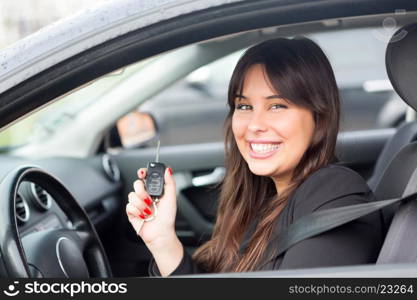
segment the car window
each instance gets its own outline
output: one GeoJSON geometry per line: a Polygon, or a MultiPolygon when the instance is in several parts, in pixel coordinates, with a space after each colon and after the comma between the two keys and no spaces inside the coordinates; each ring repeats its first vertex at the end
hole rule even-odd
{"type": "Polygon", "coordinates": [[[349,30],[338,32],[327,32],[308,36],[320,45],[330,60],[337,80],[341,98],[341,131],[348,131],[395,127],[404,119],[406,106],[393,90],[387,75],[385,65],[385,51],[387,41],[379,37],[379,29],[368,28],[362,29],[349,30]],[[396,106],[396,113],[386,108],[390,106],[396,106]]]}
{"type": "Polygon", "coordinates": [[[123,68],[107,74],[68,93],[57,99],[51,104],[44,107],[23,118],[7,128],[0,132],[0,150],[6,152],[12,149],[18,148],[34,141],[46,141],[54,135],[59,134],[59,130],[68,125],[77,118],[79,114],[92,104],[98,101],[116,86],[147,64],[153,59],[152,58],[140,62],[126,68],[123,68]]]}
{"type": "MultiPolygon", "coordinates": [[[[385,69],[385,56],[386,41],[378,38],[378,29],[370,28],[332,32],[326,32],[308,35],[312,39],[320,45],[327,55],[333,67],[341,96],[341,131],[363,130],[381,128],[396,127],[404,118],[406,107],[394,92],[389,82],[385,69]]],[[[157,123],[160,133],[160,137],[164,145],[173,145],[223,141],[223,122],[228,110],[226,104],[228,83],[235,65],[243,50],[234,53],[198,69],[185,78],[154,97],[139,107],[139,111],[152,113],[157,123]]]]}
{"type": "MultiPolygon", "coordinates": [[[[123,146],[132,147],[140,145],[158,135],[164,146],[171,145],[219,142],[223,140],[223,125],[227,112],[227,95],[228,83],[235,65],[244,50],[242,49],[196,70],[154,96],[123,118],[116,124],[123,146]]],[[[332,64],[340,90],[342,101],[341,131],[346,131],[393,127],[398,125],[404,118],[406,106],[393,91],[385,73],[384,58],[386,42],[375,37],[375,29],[369,28],[312,34],[308,36],[314,40],[324,49],[332,64]]],[[[111,73],[64,96],[53,104],[16,123],[0,133],[0,147],[7,150],[27,143],[34,139],[46,140],[66,124],[70,123],[80,112],[120,84],[145,63],[141,62],[111,73]]]]}
{"type": "Polygon", "coordinates": [[[228,109],[226,101],[227,97],[227,88],[230,77],[237,60],[240,55],[240,51],[232,54],[206,66],[200,68],[161,93],[157,95],[139,107],[139,111],[151,113],[157,124],[160,138],[164,145],[170,145],[200,143],[215,142],[223,140],[223,125],[228,109]]]}

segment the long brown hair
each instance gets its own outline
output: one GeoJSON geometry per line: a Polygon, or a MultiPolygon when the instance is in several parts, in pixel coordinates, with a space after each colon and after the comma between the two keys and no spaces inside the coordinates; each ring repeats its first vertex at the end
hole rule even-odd
{"type": "Polygon", "coordinates": [[[339,125],[340,105],[339,94],[334,74],[329,61],[319,46],[305,36],[292,39],[280,38],[265,41],[248,49],[239,60],[235,68],[229,85],[228,98],[229,112],[225,122],[225,157],[226,173],[222,186],[216,221],[211,239],[195,251],[193,258],[198,264],[209,272],[236,272],[256,270],[261,262],[281,209],[296,189],[311,173],[335,160],[334,152],[339,125]],[[271,178],[259,176],[252,173],[239,151],[231,128],[232,118],[235,108],[235,96],[241,93],[246,72],[255,64],[261,64],[273,88],[294,104],[307,108],[313,113],[315,129],[311,144],[294,170],[290,186],[279,196],[271,178]],[[259,221],[244,253],[240,254],[239,249],[245,231],[256,217],[259,221]]]}

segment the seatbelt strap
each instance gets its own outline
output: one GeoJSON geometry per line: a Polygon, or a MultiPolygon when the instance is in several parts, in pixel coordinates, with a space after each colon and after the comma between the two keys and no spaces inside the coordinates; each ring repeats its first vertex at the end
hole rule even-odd
{"type": "Polygon", "coordinates": [[[395,214],[388,232],[376,263],[378,264],[397,263],[417,262],[417,240],[416,236],[417,228],[417,201],[412,201],[406,205],[402,205],[395,214]]]}
{"type": "MultiPolygon", "coordinates": [[[[417,262],[417,255],[416,251],[417,247],[417,239],[415,235],[417,228],[417,201],[412,201],[410,204],[400,206],[398,210],[395,214],[392,221],[377,260],[377,264],[409,262],[417,262]]],[[[404,194],[408,194],[416,191],[417,185],[417,170],[415,170],[412,175],[405,189],[404,194]]]]}
{"type": "Polygon", "coordinates": [[[274,254],[261,265],[261,267],[282,254],[297,243],[332,229],[369,214],[395,203],[402,203],[417,199],[417,192],[410,193],[411,190],[416,190],[417,182],[417,168],[412,175],[405,189],[404,194],[409,193],[408,195],[403,197],[377,201],[369,203],[359,204],[317,211],[302,217],[289,226],[287,229],[280,233],[271,241],[270,246],[275,248],[275,251],[267,251],[265,252],[274,254]]]}

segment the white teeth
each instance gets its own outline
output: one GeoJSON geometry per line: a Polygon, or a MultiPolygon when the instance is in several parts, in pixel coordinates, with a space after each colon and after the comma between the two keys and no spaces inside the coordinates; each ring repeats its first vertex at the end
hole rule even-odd
{"type": "Polygon", "coordinates": [[[273,151],[279,148],[279,144],[262,144],[250,143],[252,150],[258,153],[265,153],[273,151]]]}

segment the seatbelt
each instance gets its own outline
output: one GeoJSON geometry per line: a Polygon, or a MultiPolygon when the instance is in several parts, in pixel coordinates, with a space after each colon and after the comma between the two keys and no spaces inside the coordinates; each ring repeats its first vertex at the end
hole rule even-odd
{"type": "Polygon", "coordinates": [[[406,205],[402,205],[395,214],[388,232],[376,263],[379,264],[396,263],[417,262],[417,240],[416,236],[417,228],[417,201],[412,201],[406,205]]]}
{"type": "MultiPolygon", "coordinates": [[[[415,235],[417,230],[417,201],[413,201],[406,205],[402,205],[395,214],[394,216],[377,260],[377,264],[389,263],[412,262],[417,262],[417,239],[415,235]]],[[[412,175],[407,185],[403,194],[409,194],[415,191],[417,186],[417,170],[415,170],[412,175]]]]}
{"type": "MultiPolygon", "coordinates": [[[[369,203],[351,205],[342,207],[328,209],[314,212],[299,219],[292,224],[285,230],[272,239],[271,244],[276,250],[274,251],[267,251],[265,252],[274,254],[264,262],[261,267],[282,254],[297,243],[337,227],[386,207],[395,203],[403,203],[417,199],[417,192],[410,192],[416,190],[417,184],[417,168],[413,173],[404,191],[403,197],[377,201],[369,203]]],[[[391,252],[388,248],[386,252],[391,252]]],[[[414,236],[413,240],[417,240],[414,236]]],[[[390,231],[392,230],[390,226],[390,231]]]]}

